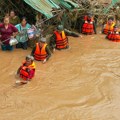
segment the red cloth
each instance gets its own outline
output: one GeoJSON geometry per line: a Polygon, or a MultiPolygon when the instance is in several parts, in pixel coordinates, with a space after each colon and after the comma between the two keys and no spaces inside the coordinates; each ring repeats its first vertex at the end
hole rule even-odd
{"type": "Polygon", "coordinates": [[[3,43],[6,45],[8,45],[10,40],[11,35],[12,37],[13,32],[18,32],[17,28],[11,24],[9,24],[7,29],[5,29],[5,27],[3,23],[1,24],[0,25],[0,31],[1,37],[1,41],[3,41],[7,39],[9,39],[5,42],[3,43]]]}
{"type": "Polygon", "coordinates": [[[34,77],[35,71],[34,69],[29,71],[29,75],[28,78],[31,79],[34,77]]]}

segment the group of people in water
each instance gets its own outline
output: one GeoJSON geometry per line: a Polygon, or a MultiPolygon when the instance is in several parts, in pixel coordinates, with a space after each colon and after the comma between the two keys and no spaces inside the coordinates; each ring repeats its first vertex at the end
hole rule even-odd
{"type": "MultiPolygon", "coordinates": [[[[79,37],[79,34],[70,31],[66,29],[65,29],[63,25],[58,25],[56,29],[53,31],[53,35],[50,37],[50,41],[49,45],[48,45],[45,37],[40,37],[37,43],[35,43],[35,48],[34,46],[30,55],[26,56],[25,60],[19,68],[17,72],[17,74],[21,79],[22,80],[15,82],[21,84],[22,84],[26,83],[32,79],[34,77],[35,73],[35,65],[34,60],[38,61],[42,61],[42,63],[46,63],[49,59],[51,56],[51,51],[54,52],[57,48],[57,50],[68,49],[69,47],[69,41],[67,36],[79,37]]],[[[27,20],[24,16],[21,20],[21,22],[20,22],[18,17],[16,16],[15,15],[14,11],[11,11],[10,16],[5,16],[3,23],[0,24],[0,40],[1,48],[3,51],[10,50],[10,51],[13,50],[13,47],[14,46],[10,45],[10,41],[12,38],[16,38],[18,42],[16,45],[16,48],[22,48],[25,50],[27,49],[28,45],[27,46],[28,38],[27,29],[31,28],[31,25],[27,23],[27,20]]],[[[119,42],[120,42],[120,31],[115,22],[113,17],[109,17],[107,23],[103,26],[102,31],[103,34],[106,34],[106,38],[112,41],[119,42]]],[[[85,15],[79,27],[79,32],[83,34],[88,35],[97,34],[96,27],[94,20],[93,15],[89,13],[90,14],[85,15]]]]}

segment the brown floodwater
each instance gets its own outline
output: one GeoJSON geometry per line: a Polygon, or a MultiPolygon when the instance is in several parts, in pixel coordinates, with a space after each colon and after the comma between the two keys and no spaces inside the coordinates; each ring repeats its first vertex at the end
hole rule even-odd
{"type": "Polygon", "coordinates": [[[26,51],[22,50],[15,50],[12,52],[4,52],[0,51],[1,58],[0,61],[0,115],[0,120],[119,120],[120,114],[120,52],[120,43],[117,43],[106,40],[104,35],[95,35],[85,36],[77,38],[69,37],[70,47],[68,50],[56,51],[52,56],[49,61],[45,64],[39,62],[35,62],[36,64],[36,74],[34,79],[29,83],[25,85],[16,87],[15,88],[14,84],[16,80],[15,75],[17,68],[20,66],[26,55],[30,53],[30,49],[26,51]]]}

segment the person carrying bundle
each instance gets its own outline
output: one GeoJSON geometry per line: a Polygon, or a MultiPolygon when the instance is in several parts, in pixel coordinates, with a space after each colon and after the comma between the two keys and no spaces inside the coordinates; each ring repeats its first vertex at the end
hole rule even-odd
{"type": "Polygon", "coordinates": [[[28,23],[27,22],[26,16],[25,18],[24,16],[21,20],[21,23],[16,25],[15,27],[18,29],[19,33],[16,37],[17,41],[18,39],[18,44],[16,46],[17,49],[20,48],[24,49],[25,51],[28,47],[28,37],[27,30],[32,26],[28,23]]]}
{"type": "Polygon", "coordinates": [[[9,17],[5,17],[4,19],[4,23],[1,23],[0,26],[0,44],[3,51],[9,50],[9,51],[13,50],[13,46],[10,45],[10,39],[15,37],[18,33],[18,32],[17,28],[13,26],[13,25],[9,23],[9,17]]]}

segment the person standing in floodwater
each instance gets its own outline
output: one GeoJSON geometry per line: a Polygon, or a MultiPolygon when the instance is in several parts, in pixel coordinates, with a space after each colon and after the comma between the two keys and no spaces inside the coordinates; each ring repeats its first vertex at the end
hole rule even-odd
{"type": "Polygon", "coordinates": [[[47,61],[51,56],[51,52],[46,42],[46,38],[39,38],[41,39],[37,42],[39,43],[36,43],[36,45],[33,49],[31,53],[31,54],[34,58],[34,59],[38,61],[42,61],[44,63],[48,62],[47,61]]]}
{"type": "Polygon", "coordinates": [[[17,75],[23,80],[17,81],[15,82],[18,83],[24,83],[22,84],[26,83],[25,84],[33,78],[35,74],[35,65],[33,56],[28,55],[27,57],[26,55],[26,58],[22,65],[22,67],[21,65],[17,71],[17,75]]]}
{"type": "Polygon", "coordinates": [[[59,50],[64,49],[70,48],[69,47],[68,38],[65,33],[63,26],[64,25],[59,25],[57,28],[57,30],[55,30],[53,35],[51,36],[50,40],[50,44],[51,48],[55,51],[55,48],[59,50]]]}
{"type": "Polygon", "coordinates": [[[60,50],[64,49],[68,49],[69,47],[68,37],[66,36],[79,37],[79,34],[76,33],[66,29],[64,29],[63,25],[58,25],[56,30],[55,30],[53,34],[50,38],[50,49],[51,47],[52,51],[55,51],[55,49],[60,50]]]}
{"type": "Polygon", "coordinates": [[[115,42],[120,42],[120,31],[117,25],[115,25],[113,29],[113,31],[107,33],[109,34],[105,37],[109,40],[115,42]]]}
{"type": "Polygon", "coordinates": [[[102,33],[107,35],[108,33],[113,31],[115,25],[114,18],[113,17],[109,17],[107,23],[103,26],[102,31],[102,33]]]}
{"type": "Polygon", "coordinates": [[[4,23],[1,23],[0,26],[0,41],[1,47],[3,51],[7,50],[11,50],[9,51],[13,50],[13,45],[12,47],[9,43],[11,38],[12,38],[16,36],[18,32],[17,28],[13,26],[13,25],[9,23],[9,17],[5,17],[4,19],[4,23]]]}
{"type": "Polygon", "coordinates": [[[97,34],[96,27],[93,17],[91,13],[88,13],[88,15],[84,16],[84,20],[82,21],[81,21],[80,25],[79,32],[83,34],[90,35],[95,34],[93,33],[97,34]]]}
{"type": "Polygon", "coordinates": [[[16,48],[21,48],[25,50],[27,49],[28,45],[27,41],[28,43],[28,37],[27,30],[32,27],[31,26],[28,22],[27,24],[27,21],[26,17],[24,17],[21,19],[21,23],[16,25],[15,27],[18,29],[19,33],[16,37],[17,41],[18,39],[18,45],[17,43],[16,48]]]}

